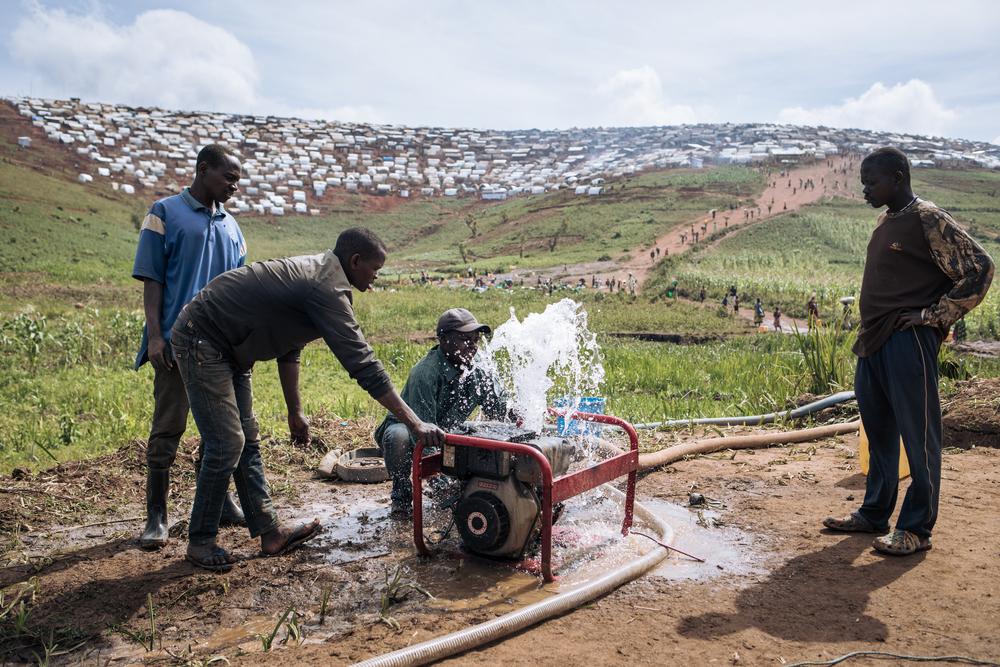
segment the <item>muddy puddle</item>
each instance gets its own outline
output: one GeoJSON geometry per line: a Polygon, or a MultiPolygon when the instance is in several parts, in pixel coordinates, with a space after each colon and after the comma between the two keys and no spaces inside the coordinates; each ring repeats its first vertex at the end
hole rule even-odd
{"type": "MultiPolygon", "coordinates": [[[[655,547],[651,541],[639,535],[621,536],[622,507],[599,490],[569,500],[553,531],[553,562],[558,580],[544,586],[540,579],[537,547],[521,561],[494,560],[465,551],[454,529],[449,530],[450,512],[437,508],[429,498],[426,502],[425,536],[437,543],[431,558],[416,558],[410,523],[390,520],[387,502],[381,498],[388,495],[388,484],[367,486],[336,485],[328,503],[314,499],[296,508],[295,515],[320,517],[325,532],[311,543],[311,550],[332,567],[363,560],[382,561],[382,566],[403,561],[423,587],[434,596],[431,606],[457,610],[529,604],[550,595],[582,585],[613,568],[626,564],[655,547]]],[[[718,512],[710,508],[692,508],[655,499],[642,500],[643,505],[673,528],[673,546],[706,560],[703,564],[674,552],[650,574],[674,580],[696,580],[749,575],[761,570],[760,557],[753,552],[754,536],[723,523],[718,512]]],[[[635,529],[651,535],[656,532],[637,518],[635,529]]]]}
{"type": "MultiPolygon", "coordinates": [[[[308,579],[324,575],[340,601],[321,624],[316,605],[302,606],[297,619],[305,643],[332,641],[362,625],[377,623],[378,597],[387,574],[401,566],[407,580],[416,583],[433,598],[413,594],[406,605],[392,607],[391,614],[401,620],[413,613],[442,612],[453,614],[488,612],[501,615],[581,586],[657,548],[652,541],[634,533],[622,538],[623,507],[600,489],[569,500],[553,530],[553,562],[557,580],[545,585],[540,577],[539,550],[537,546],[520,561],[494,560],[464,551],[455,529],[449,530],[450,511],[436,506],[434,498],[426,498],[425,536],[436,543],[432,557],[418,558],[413,544],[412,523],[389,518],[389,484],[361,485],[334,483],[311,488],[309,494],[282,509],[283,517],[305,519],[318,516],[324,527],[324,533],[309,543],[310,562],[303,571],[308,579]]],[[[760,567],[753,556],[753,536],[720,523],[719,513],[707,508],[698,511],[656,499],[643,500],[643,505],[673,528],[673,545],[707,560],[701,564],[673,552],[649,575],[677,581],[740,577],[751,574],[760,567]]],[[[222,619],[222,625],[198,642],[200,651],[222,651],[234,647],[251,652],[260,650],[262,638],[275,632],[277,614],[253,614],[222,619]]],[[[637,518],[634,529],[654,536],[656,530],[637,518]]],[[[287,626],[281,624],[280,638],[287,636],[287,626]]]]}
{"type": "Polygon", "coordinates": [[[719,513],[713,509],[688,507],[656,499],[643,499],[642,504],[672,528],[674,533],[671,545],[688,553],[704,559],[702,563],[674,552],[649,575],[674,580],[704,580],[725,577],[744,577],[762,571],[763,556],[754,550],[755,540],[754,536],[737,528],[723,524],[719,513]]]}

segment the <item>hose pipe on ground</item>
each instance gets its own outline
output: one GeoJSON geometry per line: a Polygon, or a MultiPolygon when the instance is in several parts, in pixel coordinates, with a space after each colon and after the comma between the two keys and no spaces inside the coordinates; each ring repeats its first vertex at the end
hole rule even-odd
{"type": "Polygon", "coordinates": [[[854,399],[856,394],[852,391],[846,391],[837,393],[788,411],[767,413],[762,415],[681,419],[635,424],[633,428],[647,430],[665,427],[680,427],[694,425],[710,425],[725,426],[758,425],[772,423],[780,419],[798,419],[826,408],[854,399]]]}
{"type": "MultiPolygon", "coordinates": [[[[355,667],[400,667],[425,664],[493,642],[541,622],[568,612],[590,601],[609,593],[649,571],[667,557],[668,549],[654,544],[652,549],[644,555],[580,587],[477,625],[434,639],[357,663],[355,667]]],[[[634,506],[634,513],[654,528],[660,542],[668,545],[674,537],[671,527],[637,501],[634,506]]],[[[601,487],[620,502],[624,502],[624,494],[608,485],[601,487]]]]}
{"type": "MultiPolygon", "coordinates": [[[[425,664],[488,644],[571,610],[608,593],[649,571],[667,556],[667,548],[655,546],[647,554],[579,588],[527,606],[519,610],[463,630],[357,663],[357,667],[400,667],[425,664]]],[[[703,439],[670,447],[658,452],[639,455],[639,469],[644,470],[670,464],[690,455],[711,453],[724,449],[746,449],[809,441],[858,431],[861,421],[856,421],[786,432],[703,439]]],[[[635,514],[655,528],[663,544],[669,544],[673,538],[672,528],[637,501],[634,507],[635,514]]],[[[621,501],[625,495],[608,485],[604,487],[621,501]]],[[[825,402],[820,401],[798,409],[800,410],[825,402]]],[[[854,392],[843,392],[840,396],[854,392]]]]}
{"type": "Polygon", "coordinates": [[[639,455],[639,470],[645,470],[670,464],[690,455],[710,453],[726,449],[746,449],[759,448],[777,444],[785,444],[810,441],[855,432],[860,428],[861,420],[784,432],[773,432],[742,436],[733,436],[701,439],[673,446],[653,453],[639,455]]]}

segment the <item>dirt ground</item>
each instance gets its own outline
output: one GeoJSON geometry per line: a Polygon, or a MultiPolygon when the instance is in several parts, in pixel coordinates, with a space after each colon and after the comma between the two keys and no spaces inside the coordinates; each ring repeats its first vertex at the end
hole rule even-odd
{"type": "MultiPolygon", "coordinates": [[[[451,545],[430,560],[415,557],[408,525],[390,521],[387,514],[388,484],[364,486],[318,479],[313,470],[324,448],[302,451],[274,441],[265,445],[269,477],[279,509],[285,517],[320,517],[326,528],[322,537],[289,556],[257,558],[255,545],[241,529],[226,529],[222,539],[246,560],[227,575],[199,572],[183,561],[183,525],[194,481],[187,452],[178,463],[172,500],[177,538],[160,553],[143,552],[134,543],[142,517],[143,445],[135,442],[112,455],[34,475],[19,472],[0,482],[1,588],[5,595],[0,611],[0,651],[4,664],[36,664],[49,644],[53,664],[204,664],[217,655],[234,664],[347,664],[477,623],[572,586],[587,575],[587,560],[577,569],[574,553],[588,554],[569,530],[556,550],[565,576],[542,588],[534,575],[467,555],[451,545]],[[400,565],[404,581],[421,585],[434,599],[413,590],[404,601],[385,606],[385,621],[378,619],[386,576],[400,565]],[[262,643],[285,611],[291,609],[268,652],[262,643]],[[149,599],[153,602],[155,635],[149,652],[149,599]]],[[[946,449],[940,515],[932,551],[906,559],[881,558],[870,549],[871,537],[829,534],[818,528],[824,515],[846,513],[859,504],[865,483],[857,467],[855,436],[808,444],[692,458],[641,477],[638,497],[675,527],[677,545],[709,560],[700,565],[673,554],[658,570],[589,605],[494,645],[451,659],[452,664],[780,664],[833,657],[860,649],[927,655],[960,654],[1000,660],[1000,584],[994,575],[1000,550],[996,508],[1000,499],[1000,451],[988,448],[946,449]],[[686,507],[692,490],[708,498],[706,509],[686,507]]],[[[322,426],[324,442],[358,446],[372,425],[329,421],[322,426]]],[[[644,434],[643,449],[655,449],[705,433],[644,434]]],[[[615,547],[596,546],[590,568],[600,567],[615,547]]]]}

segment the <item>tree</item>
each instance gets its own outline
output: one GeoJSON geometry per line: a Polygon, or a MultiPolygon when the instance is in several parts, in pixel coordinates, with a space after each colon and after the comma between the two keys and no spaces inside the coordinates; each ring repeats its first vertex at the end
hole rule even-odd
{"type": "Polygon", "coordinates": [[[464,242],[458,242],[457,246],[462,259],[463,264],[468,264],[467,254],[467,250],[464,242]]]}
{"type": "Polygon", "coordinates": [[[549,251],[553,253],[556,248],[559,239],[561,235],[565,234],[568,228],[568,224],[566,220],[563,220],[560,225],[554,233],[548,240],[549,251]]]}
{"type": "Polygon", "coordinates": [[[474,239],[478,234],[477,227],[478,222],[473,214],[470,213],[465,216],[464,222],[471,231],[471,235],[474,239]]]}

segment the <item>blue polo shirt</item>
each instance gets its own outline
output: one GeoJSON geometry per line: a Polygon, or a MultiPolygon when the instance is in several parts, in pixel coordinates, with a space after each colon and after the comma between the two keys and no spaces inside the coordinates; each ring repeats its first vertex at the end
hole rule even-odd
{"type": "MultiPolygon", "coordinates": [[[[246,243],[236,220],[219,203],[214,210],[200,204],[185,187],[181,194],[165,198],[154,203],[142,224],[132,274],[137,280],[151,279],[164,284],[162,311],[160,323],[164,338],[169,341],[171,328],[182,309],[205,285],[218,275],[243,265],[246,257],[246,243]]],[[[144,326],[141,344],[135,363],[136,370],[148,360],[148,332],[144,326]]]]}

